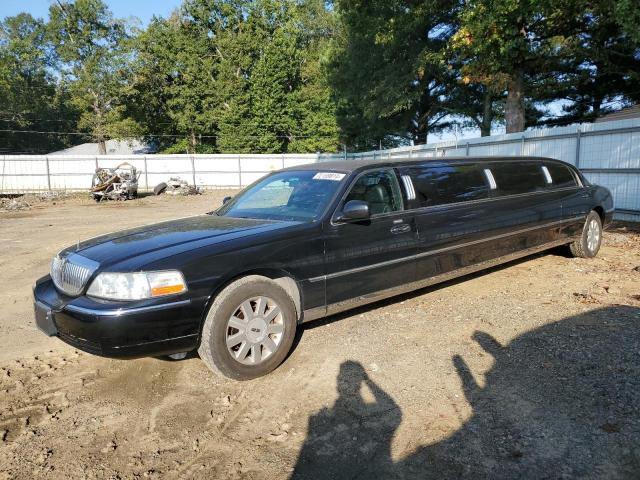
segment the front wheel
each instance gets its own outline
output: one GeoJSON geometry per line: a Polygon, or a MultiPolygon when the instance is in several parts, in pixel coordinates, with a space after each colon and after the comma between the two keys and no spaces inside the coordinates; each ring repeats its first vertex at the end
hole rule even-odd
{"type": "Polygon", "coordinates": [[[198,352],[209,368],[215,372],[236,380],[246,380],[262,376],[272,371],[284,361],[294,341],[297,322],[296,311],[293,301],[283,288],[266,277],[256,276],[247,276],[229,285],[217,296],[208,313],[203,329],[200,346],[198,352]]]}
{"type": "Polygon", "coordinates": [[[586,219],[581,236],[569,246],[571,254],[575,257],[584,258],[592,258],[596,256],[600,248],[602,241],[602,223],[600,217],[595,211],[591,211],[586,219]]]}

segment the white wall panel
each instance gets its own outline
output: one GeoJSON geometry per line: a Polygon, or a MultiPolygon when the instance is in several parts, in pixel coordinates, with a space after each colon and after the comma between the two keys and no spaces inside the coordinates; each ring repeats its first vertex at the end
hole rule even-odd
{"type": "Polygon", "coordinates": [[[640,168],[640,131],[635,132],[630,132],[602,135],[593,135],[581,137],[580,168],[640,168]]]}

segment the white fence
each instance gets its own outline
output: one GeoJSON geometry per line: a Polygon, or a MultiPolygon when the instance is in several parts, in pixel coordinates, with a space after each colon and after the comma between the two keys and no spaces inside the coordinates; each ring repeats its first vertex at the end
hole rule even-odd
{"type": "Polygon", "coordinates": [[[617,211],[616,218],[640,221],[640,119],[533,130],[521,133],[496,136],[360,153],[334,154],[286,154],[268,155],[252,154],[180,155],[77,156],[66,155],[32,156],[0,156],[0,193],[16,193],[47,190],[85,190],[89,188],[94,170],[98,167],[113,167],[124,161],[131,163],[142,172],[139,184],[141,190],[148,190],[172,176],[179,176],[191,183],[210,188],[245,186],[271,171],[290,166],[336,159],[370,158],[376,159],[432,158],[444,156],[513,156],[531,155],[557,158],[578,166],[590,181],[605,186],[612,191],[617,211]]]}
{"type": "Polygon", "coordinates": [[[167,180],[173,176],[179,176],[190,183],[206,187],[216,188],[246,186],[267,173],[283,168],[318,161],[318,154],[232,155],[221,154],[209,155],[204,154],[188,155],[115,155],[97,156],[75,155],[50,155],[38,156],[32,155],[0,156],[0,193],[18,193],[48,190],[86,190],[90,187],[95,168],[114,167],[123,162],[129,162],[141,172],[139,183],[140,190],[150,190],[159,183],[167,180]]]}

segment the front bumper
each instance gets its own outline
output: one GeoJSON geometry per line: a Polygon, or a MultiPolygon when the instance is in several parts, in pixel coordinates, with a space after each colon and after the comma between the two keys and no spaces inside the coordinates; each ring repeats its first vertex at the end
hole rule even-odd
{"type": "Polygon", "coordinates": [[[67,297],[56,290],[49,275],[38,280],[34,288],[34,305],[36,326],[48,336],[56,336],[65,342],[80,350],[102,356],[120,358],[132,358],[146,356],[166,355],[188,351],[196,348],[198,344],[201,324],[207,297],[195,299],[182,296],[133,302],[105,302],[85,297],[67,297]]]}

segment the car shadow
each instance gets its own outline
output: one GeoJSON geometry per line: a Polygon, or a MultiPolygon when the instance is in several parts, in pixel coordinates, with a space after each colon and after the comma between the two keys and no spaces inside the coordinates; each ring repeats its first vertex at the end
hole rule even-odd
{"type": "Polygon", "coordinates": [[[496,479],[531,478],[640,478],[640,308],[616,306],[587,312],[529,331],[502,345],[487,333],[476,331],[472,339],[494,359],[494,366],[486,373],[483,387],[479,385],[463,357],[456,355],[451,359],[473,413],[458,431],[436,443],[419,447],[406,457],[394,462],[391,456],[391,442],[402,421],[415,422],[412,418],[406,418],[390,393],[385,392],[370,379],[361,364],[351,361],[342,363],[337,380],[338,398],[332,407],[323,409],[309,419],[307,435],[291,477],[295,479],[394,478],[447,479],[451,478],[496,479]],[[369,389],[375,401],[366,403],[361,395],[362,384],[369,389]]]}

